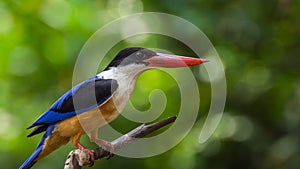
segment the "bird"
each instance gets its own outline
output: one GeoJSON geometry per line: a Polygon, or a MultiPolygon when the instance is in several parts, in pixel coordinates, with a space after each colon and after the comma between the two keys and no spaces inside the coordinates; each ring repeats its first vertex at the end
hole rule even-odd
{"type": "Polygon", "coordinates": [[[93,157],[93,150],[86,148],[79,142],[81,137],[86,133],[91,141],[99,145],[108,147],[113,154],[113,150],[111,144],[107,141],[98,138],[98,129],[117,118],[122,111],[129,100],[131,95],[134,90],[137,77],[144,71],[156,68],[172,68],[192,66],[201,64],[208,61],[207,59],[180,56],[169,54],[157,53],[148,49],[140,47],[129,47],[120,51],[102,72],[78,84],[64,94],[56,101],[39,117],[26,129],[35,128],[27,137],[31,137],[40,133],[44,133],[35,150],[27,160],[21,165],[19,169],[29,169],[39,160],[53,152],[55,150],[71,141],[79,150],[86,151],[93,157]]]}

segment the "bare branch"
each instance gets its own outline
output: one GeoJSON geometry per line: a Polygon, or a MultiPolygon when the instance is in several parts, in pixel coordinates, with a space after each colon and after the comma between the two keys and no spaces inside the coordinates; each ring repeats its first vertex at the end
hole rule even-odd
{"type": "MultiPolygon", "coordinates": [[[[111,142],[112,146],[115,151],[117,151],[123,148],[129,144],[151,133],[175,121],[176,120],[176,116],[171,116],[173,117],[170,117],[155,123],[147,125],[143,124],[124,135],[118,138],[111,142]]],[[[82,169],[82,167],[86,165],[90,165],[90,156],[87,152],[77,149],[70,152],[66,161],[64,169],[82,169]]],[[[106,157],[110,155],[110,152],[105,149],[101,147],[94,149],[94,159],[97,160],[106,157]]]]}

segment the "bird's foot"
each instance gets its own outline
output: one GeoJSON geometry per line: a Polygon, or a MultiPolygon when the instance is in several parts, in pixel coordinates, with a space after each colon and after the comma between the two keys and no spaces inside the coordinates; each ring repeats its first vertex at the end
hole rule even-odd
{"type": "Polygon", "coordinates": [[[87,152],[88,152],[89,156],[90,154],[90,159],[91,163],[90,166],[93,166],[95,160],[94,155],[94,150],[90,150],[90,149],[85,148],[81,150],[87,152]]]}
{"type": "Polygon", "coordinates": [[[91,162],[90,166],[93,166],[95,160],[94,155],[95,157],[94,150],[91,150],[82,146],[80,143],[75,144],[75,146],[80,150],[88,153],[90,157],[90,162],[91,162]]]}
{"type": "Polygon", "coordinates": [[[109,155],[107,159],[109,159],[109,158],[114,156],[114,148],[110,142],[99,139],[94,138],[90,140],[92,140],[92,142],[96,143],[100,146],[106,147],[105,148],[105,150],[109,151],[110,154],[109,155]]]}

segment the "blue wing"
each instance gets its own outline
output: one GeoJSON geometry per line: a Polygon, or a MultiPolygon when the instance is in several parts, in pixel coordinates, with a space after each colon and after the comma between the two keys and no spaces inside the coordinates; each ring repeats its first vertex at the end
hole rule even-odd
{"type": "Polygon", "coordinates": [[[116,90],[118,86],[117,81],[112,79],[100,79],[96,76],[89,79],[77,85],[67,92],[61,97],[44,113],[28,128],[36,127],[34,131],[28,135],[28,137],[32,136],[41,132],[45,131],[49,125],[60,121],[95,108],[102,104],[110,98],[116,90]]]}

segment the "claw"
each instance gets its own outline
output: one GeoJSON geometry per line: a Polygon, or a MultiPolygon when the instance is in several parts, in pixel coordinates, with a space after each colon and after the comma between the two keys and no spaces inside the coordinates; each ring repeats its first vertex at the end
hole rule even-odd
{"type": "Polygon", "coordinates": [[[102,145],[105,146],[107,148],[110,153],[107,159],[108,159],[114,156],[114,149],[111,143],[110,142],[106,142],[106,145],[102,145]]]}
{"type": "Polygon", "coordinates": [[[95,160],[94,157],[94,150],[91,150],[84,147],[79,143],[76,143],[75,145],[79,150],[84,151],[89,153],[90,157],[91,165],[90,163],[91,167],[93,165],[95,160]]]}
{"type": "MultiPolygon", "coordinates": [[[[89,153],[90,157],[91,164],[92,163],[94,163],[95,159],[94,158],[94,150],[86,149],[86,148],[81,151],[85,151],[89,153]]],[[[92,164],[92,165],[93,165],[94,164],[92,164]]]]}
{"type": "Polygon", "coordinates": [[[91,161],[91,162],[88,167],[92,167],[94,165],[94,161],[91,161]]]}
{"type": "Polygon", "coordinates": [[[90,140],[92,140],[92,142],[94,142],[101,146],[105,147],[105,149],[107,149],[110,153],[107,159],[111,158],[112,156],[113,158],[114,153],[114,149],[111,143],[106,141],[94,138],[90,140]]]}
{"type": "Polygon", "coordinates": [[[105,158],[108,160],[115,155],[113,153],[112,155],[110,151],[110,155],[107,157],[105,158]]]}

